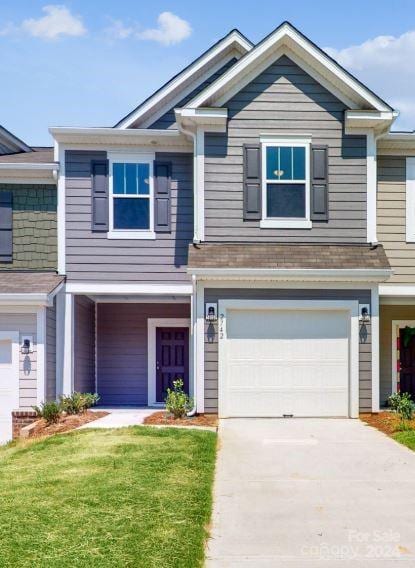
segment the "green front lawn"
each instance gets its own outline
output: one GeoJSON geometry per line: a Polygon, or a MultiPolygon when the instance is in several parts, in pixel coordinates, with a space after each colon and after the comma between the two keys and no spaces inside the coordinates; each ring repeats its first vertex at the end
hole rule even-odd
{"type": "Polygon", "coordinates": [[[0,566],[39,567],[158,567],[197,567],[203,564],[204,544],[211,511],[211,492],[215,459],[216,435],[211,432],[177,429],[154,429],[146,426],[113,430],[86,430],[1,449],[0,454],[0,566]]]}
{"type": "Polygon", "coordinates": [[[409,430],[407,431],[403,431],[393,434],[393,438],[400,443],[406,446],[410,449],[415,451],[415,430],[409,430]]]}

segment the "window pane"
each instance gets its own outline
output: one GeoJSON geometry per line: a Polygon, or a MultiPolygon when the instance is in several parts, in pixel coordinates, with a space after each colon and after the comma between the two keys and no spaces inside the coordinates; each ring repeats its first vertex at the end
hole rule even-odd
{"type": "Polygon", "coordinates": [[[279,149],[280,154],[279,167],[280,171],[280,175],[279,179],[284,180],[292,180],[292,153],[293,147],[287,147],[281,146],[279,149]]]}
{"type": "Polygon", "coordinates": [[[120,163],[113,163],[113,194],[125,194],[124,181],[124,164],[120,163]]]}
{"type": "Polygon", "coordinates": [[[114,229],[149,229],[149,199],[143,198],[114,198],[114,229]]]}
{"type": "Polygon", "coordinates": [[[149,195],[150,190],[149,181],[150,172],[149,169],[149,164],[145,163],[138,163],[137,166],[137,171],[138,193],[141,195],[149,195]]]}
{"type": "Polygon", "coordinates": [[[293,147],[293,180],[305,180],[305,147],[293,147]]]}
{"type": "Polygon", "coordinates": [[[267,217],[298,218],[305,218],[305,184],[267,184],[267,217]]]}
{"type": "Polygon", "coordinates": [[[278,151],[278,147],[266,147],[266,159],[267,179],[279,179],[277,173],[279,168],[278,151]]]}
{"type": "Polygon", "coordinates": [[[125,166],[126,188],[126,194],[135,195],[137,194],[137,177],[136,164],[131,163],[127,163],[125,166]]]}

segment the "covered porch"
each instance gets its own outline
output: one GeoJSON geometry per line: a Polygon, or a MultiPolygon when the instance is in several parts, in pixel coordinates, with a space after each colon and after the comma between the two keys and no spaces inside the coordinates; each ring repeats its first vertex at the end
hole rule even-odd
{"type": "Polygon", "coordinates": [[[66,354],[70,337],[73,348],[71,357],[63,355],[63,378],[62,391],[97,392],[100,397],[99,405],[108,408],[123,408],[159,407],[164,405],[167,389],[175,378],[182,378],[186,392],[193,396],[192,304],[190,293],[173,294],[71,294],[66,292],[64,300],[66,325],[65,342],[66,354]]]}

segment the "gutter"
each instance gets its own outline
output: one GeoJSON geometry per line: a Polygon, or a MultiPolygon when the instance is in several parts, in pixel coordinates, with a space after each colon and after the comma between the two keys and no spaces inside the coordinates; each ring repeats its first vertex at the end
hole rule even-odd
{"type": "Polygon", "coordinates": [[[59,170],[59,163],[31,163],[27,162],[23,163],[17,162],[19,163],[13,162],[0,162],[0,169],[9,170],[50,170],[55,171],[59,170]]]}

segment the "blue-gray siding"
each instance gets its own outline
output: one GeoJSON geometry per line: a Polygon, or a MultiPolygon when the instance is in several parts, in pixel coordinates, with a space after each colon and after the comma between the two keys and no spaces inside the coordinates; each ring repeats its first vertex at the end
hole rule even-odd
{"type": "Polygon", "coordinates": [[[205,194],[206,241],[249,241],[262,242],[275,240],[317,242],[366,242],[366,138],[362,136],[345,136],[344,131],[344,117],[345,105],[284,55],[238,93],[224,105],[230,110],[227,134],[206,134],[205,194]],[[292,230],[260,229],[258,221],[243,221],[243,176],[242,149],[244,143],[258,143],[260,134],[274,134],[292,133],[301,134],[311,134],[313,144],[328,145],[329,184],[329,222],[314,222],[311,230],[290,229],[292,230]]]}
{"type": "Polygon", "coordinates": [[[95,392],[95,303],[85,296],[74,296],[74,390],[80,392],[95,392]]]}
{"type": "Polygon", "coordinates": [[[91,232],[91,186],[90,165],[91,159],[101,159],[106,157],[106,152],[78,151],[66,151],[66,272],[68,281],[98,281],[131,282],[137,281],[153,283],[160,282],[184,282],[189,280],[186,270],[188,245],[193,239],[193,162],[191,153],[156,153],[156,160],[172,161],[171,216],[171,233],[158,233],[156,240],[108,240],[106,233],[91,232]]]}
{"type": "MultiPolygon", "coordinates": [[[[316,289],[310,290],[290,289],[215,289],[205,288],[205,302],[217,302],[221,299],[257,299],[282,300],[286,299],[297,300],[357,300],[363,303],[371,303],[370,290],[322,290],[316,289]]],[[[208,329],[208,323],[205,327],[205,412],[217,412],[218,408],[218,349],[217,324],[214,324],[214,334],[211,333],[212,328],[208,329]]],[[[361,411],[371,411],[372,400],[371,373],[371,333],[370,324],[365,324],[360,331],[359,360],[359,405],[361,411]]]]}

